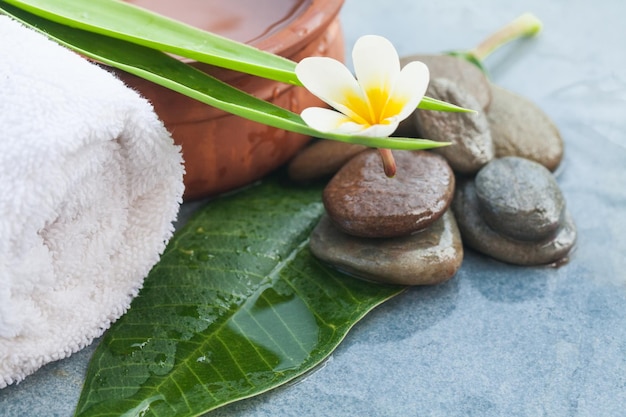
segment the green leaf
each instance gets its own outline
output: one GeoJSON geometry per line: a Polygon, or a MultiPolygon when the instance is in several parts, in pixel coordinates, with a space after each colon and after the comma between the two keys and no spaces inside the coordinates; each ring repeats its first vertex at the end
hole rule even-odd
{"type": "MultiPolygon", "coordinates": [[[[301,85],[295,74],[295,62],[190,26],[129,4],[113,0],[91,0],[87,2],[72,0],[0,0],[0,9],[3,3],[9,3],[36,16],[44,17],[38,21],[38,26],[46,28],[46,20],[119,39],[158,50],[172,53],[202,62],[296,85],[301,85]]],[[[425,97],[420,105],[422,109],[457,112],[472,111],[435,99],[425,97]]],[[[79,46],[65,41],[66,46],[77,49],[90,57],[98,47],[98,43],[84,42],[79,46]]],[[[33,19],[22,15],[21,20],[32,21],[33,19]]],[[[413,149],[427,149],[426,146],[413,149]]],[[[113,62],[109,64],[115,66],[113,62]]]]}
{"type": "Polygon", "coordinates": [[[90,58],[136,75],[220,109],[254,121],[278,128],[315,137],[360,144],[371,147],[381,147],[393,149],[416,150],[434,148],[449,145],[445,142],[438,142],[425,139],[390,137],[369,137],[320,132],[309,127],[299,115],[252,96],[218,80],[213,77],[159,51],[139,45],[58,24],[31,14],[0,1],[0,11],[45,34],[56,41],[90,58]]]}
{"type": "Polygon", "coordinates": [[[467,61],[479,68],[483,73],[487,75],[487,71],[481,60],[476,57],[472,51],[464,51],[460,50],[456,51],[447,51],[445,54],[459,58],[467,61]]]}
{"type": "Polygon", "coordinates": [[[473,109],[468,109],[443,101],[425,96],[419,104],[417,108],[424,110],[429,110],[450,112],[467,113],[474,113],[477,111],[473,109]]]}
{"type": "Polygon", "coordinates": [[[318,262],[310,253],[308,247],[309,234],[323,212],[320,188],[296,188],[272,179],[238,193],[209,202],[170,242],[160,262],[154,267],[129,311],[108,330],[92,358],[84,387],[75,416],[196,416],[225,404],[261,393],[296,378],[319,364],[334,350],[354,324],[377,305],[400,293],[404,288],[372,284],[346,276],[318,262]]]}
{"type": "Polygon", "coordinates": [[[155,49],[194,59],[198,61],[292,84],[299,84],[294,71],[296,63],[277,55],[265,52],[245,44],[231,40],[118,0],[4,0],[9,4],[54,22],[138,44],[155,49]]]}

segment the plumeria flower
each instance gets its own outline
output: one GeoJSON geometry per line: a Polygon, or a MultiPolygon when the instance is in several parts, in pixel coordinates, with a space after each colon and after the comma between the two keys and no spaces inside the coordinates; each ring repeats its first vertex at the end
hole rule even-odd
{"type": "MultiPolygon", "coordinates": [[[[368,35],[358,39],[353,48],[352,57],[356,78],[345,65],[338,61],[327,57],[310,57],[304,59],[296,65],[296,74],[302,84],[312,93],[334,109],[315,107],[307,108],[301,112],[302,119],[312,128],[327,133],[337,133],[376,137],[388,137],[397,129],[400,122],[413,112],[424,96],[429,80],[429,70],[425,64],[417,61],[409,63],[401,69],[398,53],[390,41],[380,36],[368,35]]],[[[395,174],[396,166],[390,149],[379,149],[386,175],[392,178],[395,174]]]]}

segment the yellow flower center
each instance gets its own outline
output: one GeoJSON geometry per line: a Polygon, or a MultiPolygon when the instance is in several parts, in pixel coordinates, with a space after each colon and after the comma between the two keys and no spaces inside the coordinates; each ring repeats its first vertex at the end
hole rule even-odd
{"type": "Polygon", "coordinates": [[[400,113],[404,104],[398,100],[391,97],[388,89],[376,88],[372,88],[366,91],[366,100],[361,97],[351,92],[345,95],[345,105],[354,113],[350,115],[356,123],[368,126],[380,124],[389,124],[389,118],[400,113]]]}

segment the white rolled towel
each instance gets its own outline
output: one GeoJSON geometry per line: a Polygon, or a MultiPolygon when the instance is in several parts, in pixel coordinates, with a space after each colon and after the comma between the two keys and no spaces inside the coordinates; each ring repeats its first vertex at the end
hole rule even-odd
{"type": "Polygon", "coordinates": [[[181,153],[148,102],[108,72],[5,16],[0,16],[0,388],[20,381],[46,363],[66,357],[89,344],[125,312],[171,236],[183,193],[183,167],[181,153]]]}

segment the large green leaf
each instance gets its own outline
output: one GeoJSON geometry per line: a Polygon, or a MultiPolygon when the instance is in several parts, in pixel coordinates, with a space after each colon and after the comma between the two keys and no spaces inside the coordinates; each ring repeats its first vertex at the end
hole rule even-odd
{"type": "Polygon", "coordinates": [[[268,180],[241,192],[210,202],[171,240],[161,260],[150,273],[140,294],[134,301],[129,311],[108,330],[93,356],[83,391],[76,412],[76,416],[195,416],[230,402],[263,392],[295,378],[323,361],[341,341],[352,326],[374,307],[402,291],[401,287],[383,286],[360,281],[337,272],[314,259],[308,249],[309,233],[323,212],[320,188],[304,189],[282,184],[277,180],[268,180]]]}

